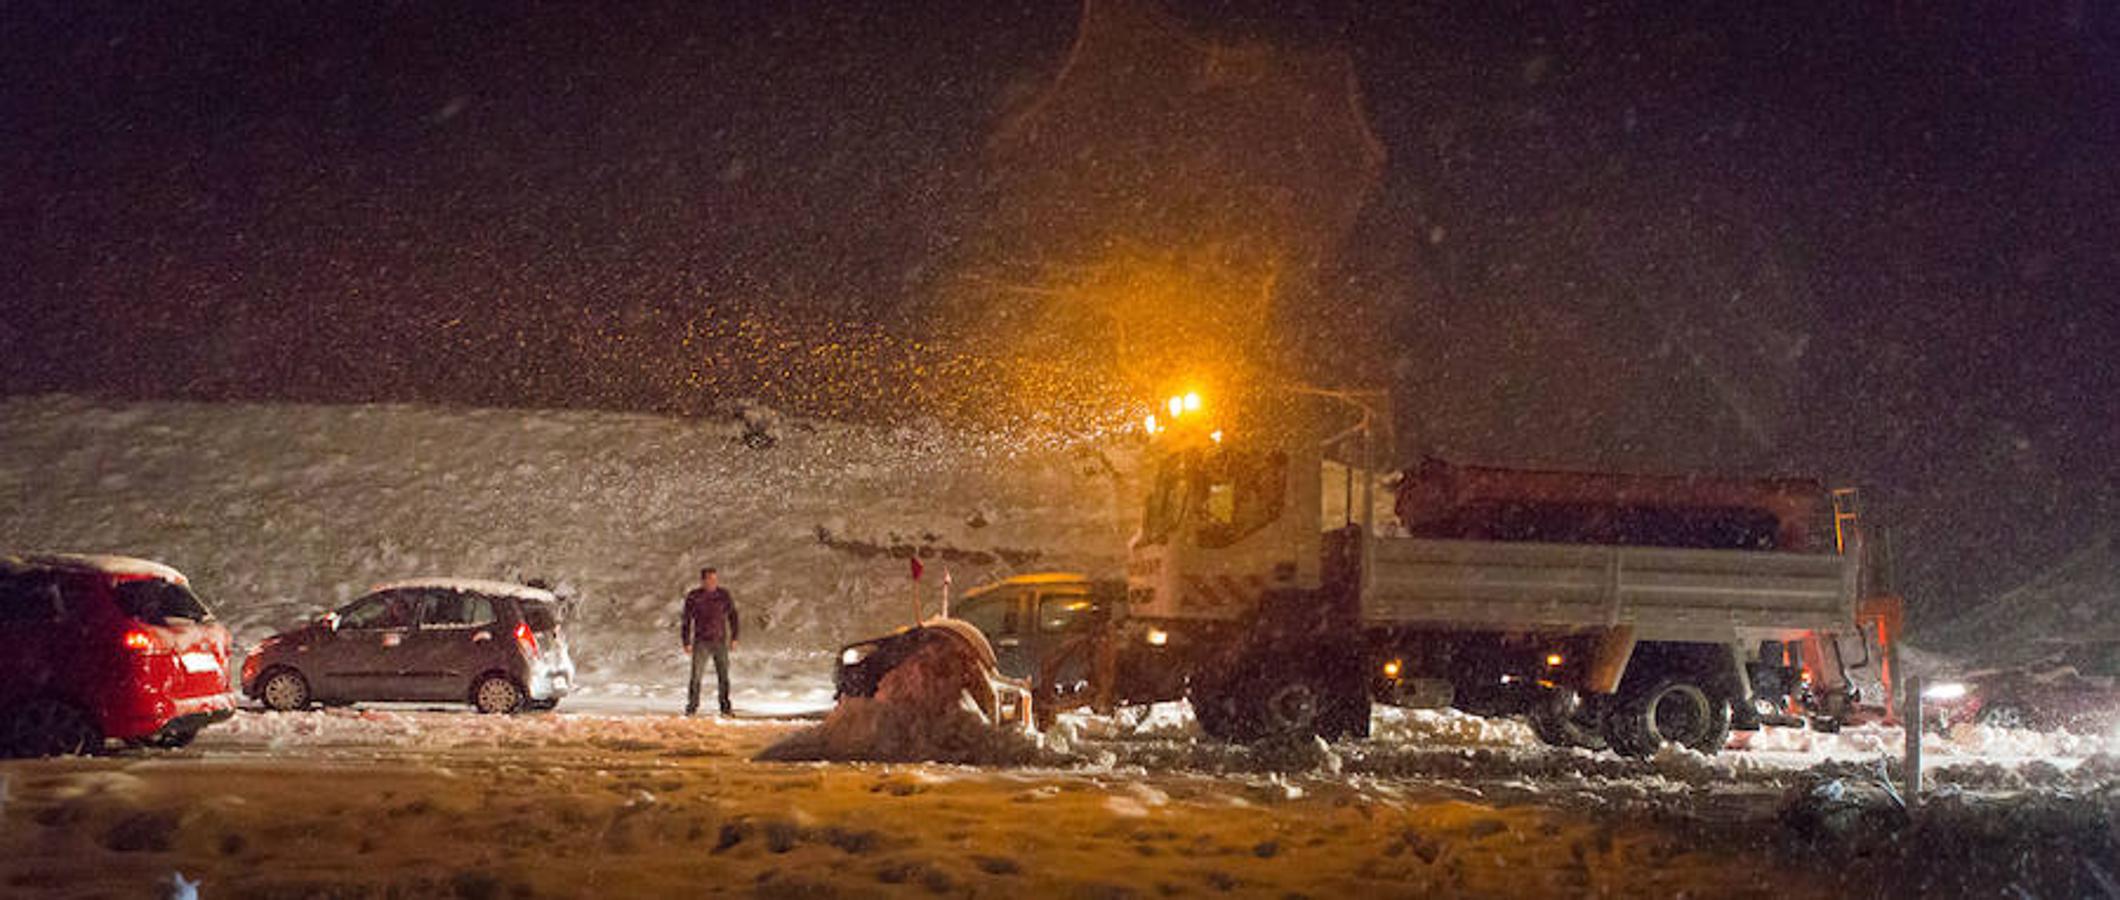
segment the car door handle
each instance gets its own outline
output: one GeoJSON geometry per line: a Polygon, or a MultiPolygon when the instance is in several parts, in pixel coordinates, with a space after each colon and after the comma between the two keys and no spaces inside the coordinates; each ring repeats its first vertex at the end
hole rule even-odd
{"type": "Polygon", "coordinates": [[[1021,646],[1021,639],[1013,637],[1005,637],[999,639],[995,642],[997,646],[1005,648],[1015,648],[1021,646]]]}
{"type": "Polygon", "coordinates": [[[492,640],[492,634],[488,631],[480,630],[475,632],[470,636],[470,640],[475,643],[480,642],[484,642],[492,640]]]}

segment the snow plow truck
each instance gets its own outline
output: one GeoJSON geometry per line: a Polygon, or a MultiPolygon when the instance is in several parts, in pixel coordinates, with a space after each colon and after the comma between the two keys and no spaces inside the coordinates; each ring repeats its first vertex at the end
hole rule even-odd
{"type": "Polygon", "coordinates": [[[1889,667],[1887,623],[1897,604],[1872,598],[1855,495],[1809,479],[1677,477],[1456,466],[1433,460],[1387,475],[1377,465],[1391,456],[1388,402],[1382,394],[1283,389],[1231,409],[1192,392],[1174,396],[1145,422],[1149,443],[1143,518],[1126,560],[1130,636],[1157,644],[1182,672],[1200,726],[1217,739],[1252,740],[1278,735],[1363,736],[1373,702],[1525,717],[1546,742],[1645,757],[1669,742],[1712,754],[1737,730],[1769,723],[1835,726],[1858,698],[1849,669],[1889,667]]]}

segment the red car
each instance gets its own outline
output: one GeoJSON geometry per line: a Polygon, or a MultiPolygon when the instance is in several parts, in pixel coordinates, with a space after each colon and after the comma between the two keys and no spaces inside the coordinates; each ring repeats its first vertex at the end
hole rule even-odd
{"type": "Polygon", "coordinates": [[[96,752],[109,740],[176,748],[189,743],[202,728],[233,715],[236,700],[228,678],[229,635],[190,589],[183,574],[155,562],[114,556],[34,555],[0,557],[0,755],[37,756],[96,752]]]}
{"type": "Polygon", "coordinates": [[[2088,735],[2120,734],[2120,641],[2047,641],[2047,652],[2035,661],[2010,667],[1972,671],[1958,678],[1937,680],[1924,688],[1925,717],[1939,729],[1964,721],[1999,727],[2062,730],[2088,735]]]}

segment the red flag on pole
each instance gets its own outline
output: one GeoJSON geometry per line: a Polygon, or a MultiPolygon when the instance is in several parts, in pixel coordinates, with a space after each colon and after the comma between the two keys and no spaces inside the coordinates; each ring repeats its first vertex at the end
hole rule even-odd
{"type": "Polygon", "coordinates": [[[920,560],[917,556],[909,557],[910,567],[910,576],[912,580],[917,581],[920,579],[923,573],[923,566],[920,560]]]}

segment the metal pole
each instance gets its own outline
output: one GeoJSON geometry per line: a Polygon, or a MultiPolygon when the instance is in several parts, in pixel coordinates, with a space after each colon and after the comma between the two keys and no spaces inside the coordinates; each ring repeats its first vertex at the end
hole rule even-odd
{"type": "Polygon", "coordinates": [[[1922,788],[1922,770],[1921,743],[1924,726],[1921,698],[1922,692],[1921,678],[1917,675],[1908,677],[1905,684],[1905,706],[1903,717],[1905,731],[1904,752],[1904,777],[1906,785],[1905,800],[1910,809],[1918,804],[1922,788]]]}

